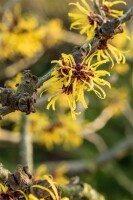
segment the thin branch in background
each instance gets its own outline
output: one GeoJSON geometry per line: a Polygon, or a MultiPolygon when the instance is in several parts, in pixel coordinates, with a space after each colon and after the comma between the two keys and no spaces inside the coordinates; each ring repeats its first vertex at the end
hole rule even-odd
{"type": "Polygon", "coordinates": [[[111,160],[120,159],[126,156],[129,152],[133,151],[133,137],[131,137],[126,139],[125,139],[117,144],[116,146],[104,153],[97,157],[95,161],[96,166],[102,166],[107,163],[113,161],[111,160]]]}
{"type": "Polygon", "coordinates": [[[5,71],[4,69],[4,74],[2,73],[0,73],[0,78],[4,77],[3,76],[3,75],[8,78],[10,78],[16,75],[23,70],[24,70],[30,67],[39,60],[39,57],[40,59],[42,55],[43,57],[43,55],[45,51],[46,50],[42,50],[35,55],[29,58],[25,58],[21,59],[18,61],[6,67],[5,71]]]}
{"type": "Polygon", "coordinates": [[[127,176],[116,163],[115,165],[115,169],[114,171],[110,165],[110,169],[109,170],[110,172],[113,176],[115,180],[116,180],[119,185],[132,195],[133,195],[133,180],[129,179],[129,177],[127,177],[127,176]]]}
{"type": "MultiPolygon", "coordinates": [[[[105,167],[105,165],[109,164],[113,161],[115,160],[119,160],[125,157],[131,152],[133,151],[133,137],[129,137],[131,138],[125,139],[123,140],[110,149],[100,155],[99,155],[93,160],[88,160],[90,161],[85,160],[69,161],[63,163],[66,163],[68,169],[67,174],[70,175],[74,176],[78,174],[87,173],[94,173],[99,169],[105,167]]],[[[47,167],[51,169],[53,166],[53,170],[52,168],[53,172],[54,170],[59,163],[60,162],[46,162],[47,167]]]]}
{"type": "MultiPolygon", "coordinates": [[[[83,161],[85,160],[79,161],[67,162],[68,168],[68,174],[74,175],[86,172],[91,173],[93,173],[98,169],[104,166],[109,163],[110,163],[114,160],[121,159],[125,157],[131,152],[133,151],[133,137],[131,137],[126,139],[125,139],[117,144],[112,148],[108,150],[100,155],[97,156],[94,161],[90,161],[88,164],[88,161],[83,161]]],[[[12,136],[12,140],[9,141],[8,139],[11,138],[8,136],[12,134],[10,132],[9,135],[7,130],[4,134],[4,137],[2,133],[2,135],[0,139],[2,141],[6,141],[18,143],[20,139],[12,136]],[[5,139],[5,135],[7,135],[6,137],[5,139]],[[14,137],[14,141],[13,139],[14,137]]],[[[57,162],[50,162],[51,167],[52,166],[56,166],[57,165],[53,164],[57,162]]],[[[45,164],[49,166],[49,163],[47,163],[45,164]]]]}
{"type": "Polygon", "coordinates": [[[101,136],[96,133],[91,133],[93,134],[89,134],[82,137],[91,143],[94,144],[96,148],[97,148],[100,153],[102,153],[106,151],[107,151],[108,148],[104,140],[101,136]]]}
{"type": "Polygon", "coordinates": [[[13,8],[15,4],[21,2],[23,0],[8,0],[7,2],[3,7],[3,12],[4,12],[13,8]]]}
{"type": "Polygon", "coordinates": [[[127,119],[130,123],[133,128],[133,110],[130,105],[129,103],[128,103],[125,108],[123,112],[123,114],[127,119]]]}
{"type": "Polygon", "coordinates": [[[21,115],[20,130],[20,160],[22,165],[24,165],[28,166],[28,167],[30,171],[31,174],[33,171],[33,152],[32,137],[29,131],[29,129],[28,116],[22,113],[21,115]]]}
{"type": "MultiPolygon", "coordinates": [[[[7,78],[10,78],[14,76],[23,70],[24,70],[30,67],[38,61],[44,54],[46,49],[44,49],[40,51],[36,53],[37,54],[33,56],[28,58],[23,58],[12,64],[8,66],[7,66],[5,70],[0,71],[0,79],[4,78],[3,77],[3,76],[7,78]]],[[[68,31],[66,31],[64,30],[61,38],[59,39],[62,41],[76,45],[80,45],[85,41],[85,37],[80,35],[79,34],[68,31]]]]}
{"type": "Polygon", "coordinates": [[[86,39],[86,37],[77,33],[75,33],[71,31],[69,31],[63,30],[63,33],[61,39],[60,37],[61,41],[62,41],[72,44],[79,46],[81,46],[86,39]]]}
{"type": "Polygon", "coordinates": [[[103,128],[112,117],[113,115],[113,111],[111,111],[111,107],[109,106],[107,107],[106,107],[96,119],[92,122],[90,122],[84,127],[83,131],[83,135],[86,139],[88,135],[94,133],[103,128]]]}

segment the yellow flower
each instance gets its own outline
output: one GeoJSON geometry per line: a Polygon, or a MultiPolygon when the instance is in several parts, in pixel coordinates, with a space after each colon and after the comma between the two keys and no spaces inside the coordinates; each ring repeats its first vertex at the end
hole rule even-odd
{"type": "Polygon", "coordinates": [[[55,103],[58,98],[60,98],[61,94],[65,94],[70,108],[71,109],[72,117],[75,118],[75,115],[80,113],[76,113],[76,104],[77,102],[81,102],[83,104],[84,108],[88,107],[85,100],[84,96],[84,92],[94,91],[97,96],[102,99],[104,99],[106,95],[104,91],[101,86],[106,85],[110,87],[110,83],[105,80],[101,78],[101,76],[110,75],[108,71],[102,70],[97,70],[97,69],[101,64],[105,63],[109,60],[107,59],[92,63],[92,59],[96,56],[97,56],[97,53],[93,53],[92,55],[86,57],[81,63],[77,63],[74,58],[71,54],[67,55],[66,54],[62,54],[62,59],[57,61],[52,61],[52,63],[57,63],[58,67],[54,69],[52,73],[52,77],[47,81],[43,84],[50,87],[49,84],[57,85],[56,92],[48,99],[49,103],[48,102],[47,109],[48,109],[52,106],[53,110],[55,110],[55,103]]]}
{"type": "Polygon", "coordinates": [[[117,64],[120,64],[122,62],[124,65],[125,63],[125,57],[121,51],[114,46],[110,44],[109,44],[107,39],[101,39],[99,43],[97,49],[98,47],[97,60],[100,61],[103,59],[109,59],[111,61],[112,65],[113,68],[114,64],[114,59],[116,60],[117,64]]]}
{"type": "Polygon", "coordinates": [[[89,39],[94,36],[95,32],[95,28],[100,24],[100,16],[96,14],[98,13],[93,12],[91,8],[86,1],[87,0],[81,0],[81,1],[83,5],[84,6],[80,5],[80,3],[79,2],[75,3],[70,3],[70,5],[73,5],[77,7],[78,9],[78,10],[76,13],[75,11],[71,13],[72,12],[68,13],[69,16],[73,18],[74,22],[71,25],[70,29],[81,29],[80,34],[87,34],[88,38],[89,39]]]}
{"type": "Polygon", "coordinates": [[[116,18],[123,15],[123,11],[115,10],[117,9],[112,9],[111,7],[118,4],[125,4],[126,6],[126,2],[121,0],[117,0],[117,1],[114,0],[113,2],[105,0],[102,0],[102,5],[100,7],[101,9],[104,13],[106,17],[110,17],[111,16],[116,18]]]}
{"type": "Polygon", "coordinates": [[[105,19],[107,16],[107,18],[114,17],[116,18],[123,15],[123,11],[121,11],[111,8],[115,5],[120,4],[125,4],[126,6],[126,2],[121,0],[119,0],[111,2],[106,0],[102,0],[102,1],[101,5],[99,2],[99,7],[101,15],[100,15],[94,10],[90,7],[86,0],[81,0],[81,4],[78,2],[74,3],[70,3],[69,5],[73,5],[78,9],[71,12],[67,14],[71,17],[72,17],[73,21],[73,22],[70,27],[70,29],[80,29],[80,34],[87,34],[87,39],[89,39],[95,35],[95,29],[102,24],[102,23],[105,19]]]}

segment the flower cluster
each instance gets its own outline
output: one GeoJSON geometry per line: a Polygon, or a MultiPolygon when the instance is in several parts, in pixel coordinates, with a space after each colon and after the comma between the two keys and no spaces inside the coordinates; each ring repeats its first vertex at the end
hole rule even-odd
{"type": "MultiPolygon", "coordinates": [[[[122,4],[126,5],[126,2],[119,0],[111,2],[110,1],[102,0],[102,2],[98,4],[99,10],[99,12],[98,12],[89,6],[86,0],[81,0],[82,5],[79,2],[75,3],[70,3],[70,5],[72,5],[76,6],[77,10],[69,13],[69,16],[73,19],[73,23],[72,23],[70,28],[76,29],[80,29],[80,34],[86,34],[87,36],[87,41],[96,35],[96,30],[104,23],[108,23],[112,18],[118,18],[118,17],[123,15],[123,11],[120,11],[112,8],[113,6],[118,4],[122,4]]],[[[111,61],[112,65],[113,68],[114,64],[114,58],[119,65],[121,63],[119,62],[125,63],[125,58],[122,52],[116,47],[110,44],[110,38],[112,41],[115,36],[111,36],[107,37],[102,35],[97,46],[98,56],[98,61],[102,60],[100,59],[102,58],[107,59],[107,58],[111,61]]],[[[123,32],[123,28],[124,27],[120,26],[118,32],[123,32]]]]}
{"type": "Polygon", "coordinates": [[[80,51],[81,55],[76,53],[65,55],[67,54],[62,54],[61,60],[52,61],[52,63],[56,63],[56,68],[52,71],[50,79],[43,84],[48,87],[49,84],[54,85],[55,89],[54,93],[48,100],[49,102],[47,106],[48,110],[51,106],[55,111],[55,103],[58,98],[63,94],[65,95],[72,113],[73,118],[75,118],[76,114],[80,114],[77,111],[77,103],[81,102],[86,109],[88,106],[85,99],[85,92],[93,91],[99,98],[104,99],[106,95],[103,86],[108,85],[106,86],[110,87],[110,83],[102,78],[102,77],[106,75],[110,75],[109,71],[98,69],[101,65],[110,61],[112,68],[116,60],[116,64],[125,63],[125,57],[123,54],[123,52],[116,47],[110,42],[114,39],[116,35],[123,32],[123,28],[118,18],[123,15],[123,11],[118,10],[113,6],[120,4],[126,4],[125,1],[120,0],[112,1],[102,0],[94,1],[90,1],[90,6],[86,0],[81,0],[81,3],[78,2],[74,3],[70,3],[75,9],[70,12],[69,15],[73,20],[70,28],[76,29],[80,29],[80,34],[87,34],[87,40],[86,44],[81,47],[79,51],[80,51]],[[87,45],[87,48],[81,48],[87,45]]]}
{"type": "Polygon", "coordinates": [[[97,54],[95,53],[88,57],[85,57],[81,63],[77,63],[73,56],[71,54],[67,55],[66,54],[62,54],[62,58],[58,61],[52,61],[52,63],[57,63],[58,67],[54,69],[52,73],[52,77],[47,81],[43,84],[47,85],[50,84],[57,85],[56,89],[55,94],[48,99],[49,103],[48,102],[47,109],[49,109],[52,105],[52,107],[55,111],[55,103],[58,98],[59,98],[61,94],[65,94],[69,104],[73,118],[75,118],[75,114],[80,114],[76,112],[76,105],[79,101],[83,104],[84,108],[88,107],[85,100],[84,93],[86,91],[88,92],[93,91],[99,98],[104,99],[106,95],[104,91],[101,86],[106,85],[110,87],[110,83],[100,77],[107,75],[111,75],[107,71],[103,70],[98,70],[97,68],[104,63],[105,63],[109,60],[105,59],[100,61],[95,62],[91,62],[97,54]]]}
{"type": "Polygon", "coordinates": [[[76,6],[77,10],[72,12],[70,12],[67,14],[71,17],[72,17],[74,22],[72,23],[70,28],[77,29],[81,29],[80,34],[87,34],[89,40],[95,33],[95,29],[102,24],[103,20],[106,21],[104,20],[108,21],[110,17],[116,17],[116,18],[123,15],[123,11],[115,10],[117,9],[112,9],[113,6],[117,4],[121,3],[126,5],[126,2],[118,0],[118,1],[111,2],[104,0],[102,0],[102,1],[101,5],[99,2],[99,10],[100,8],[101,15],[98,13],[92,8],[89,5],[86,1],[87,0],[81,0],[82,5],[79,2],[75,3],[71,3],[68,5],[72,5],[76,6]],[[104,18],[106,17],[107,19],[104,18]]]}

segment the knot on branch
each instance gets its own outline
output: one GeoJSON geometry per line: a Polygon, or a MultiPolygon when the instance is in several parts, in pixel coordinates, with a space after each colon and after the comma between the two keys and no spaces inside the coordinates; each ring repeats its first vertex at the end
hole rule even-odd
{"type": "Polygon", "coordinates": [[[0,182],[4,182],[3,183],[8,179],[8,174],[9,176],[10,172],[9,170],[4,168],[2,163],[0,163],[0,182]]]}
{"type": "Polygon", "coordinates": [[[119,33],[122,33],[123,31],[122,25],[120,24],[120,20],[117,18],[111,21],[107,21],[106,23],[103,23],[103,24],[98,31],[100,32],[102,36],[107,38],[109,39],[113,37],[115,35],[119,33]]]}
{"type": "Polygon", "coordinates": [[[16,85],[17,89],[15,92],[12,88],[0,88],[0,102],[2,106],[2,107],[7,108],[0,113],[2,116],[8,113],[12,112],[16,110],[20,110],[21,112],[25,112],[26,114],[30,114],[31,112],[35,112],[35,105],[36,101],[35,94],[37,92],[37,88],[38,78],[34,75],[31,74],[30,70],[25,70],[23,73],[22,82],[16,85]]]}
{"type": "Polygon", "coordinates": [[[8,178],[6,182],[7,185],[9,190],[25,190],[27,185],[31,184],[32,182],[32,177],[29,173],[28,171],[28,167],[26,166],[17,165],[16,171],[15,172],[8,175],[8,178]]]}
{"type": "Polygon", "coordinates": [[[103,23],[101,27],[96,29],[95,32],[96,32],[95,37],[97,37],[99,39],[103,38],[110,39],[114,36],[119,33],[122,33],[123,31],[123,29],[119,19],[117,18],[111,21],[108,21],[104,23],[103,23]]]}

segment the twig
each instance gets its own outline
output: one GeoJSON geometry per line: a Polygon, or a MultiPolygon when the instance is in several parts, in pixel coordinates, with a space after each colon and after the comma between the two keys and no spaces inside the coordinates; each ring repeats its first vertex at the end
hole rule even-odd
{"type": "Polygon", "coordinates": [[[133,7],[129,9],[124,15],[119,18],[120,23],[124,23],[128,21],[132,18],[133,14],[133,7]]]}
{"type": "MultiPolygon", "coordinates": [[[[53,70],[53,68],[49,71],[43,76],[39,78],[37,86],[39,89],[43,84],[44,82],[48,80],[51,76],[51,74],[53,70]]],[[[57,66],[57,65],[56,64],[56,66],[57,66]]],[[[54,68],[55,68],[55,67],[54,66],[54,68]]]]}

